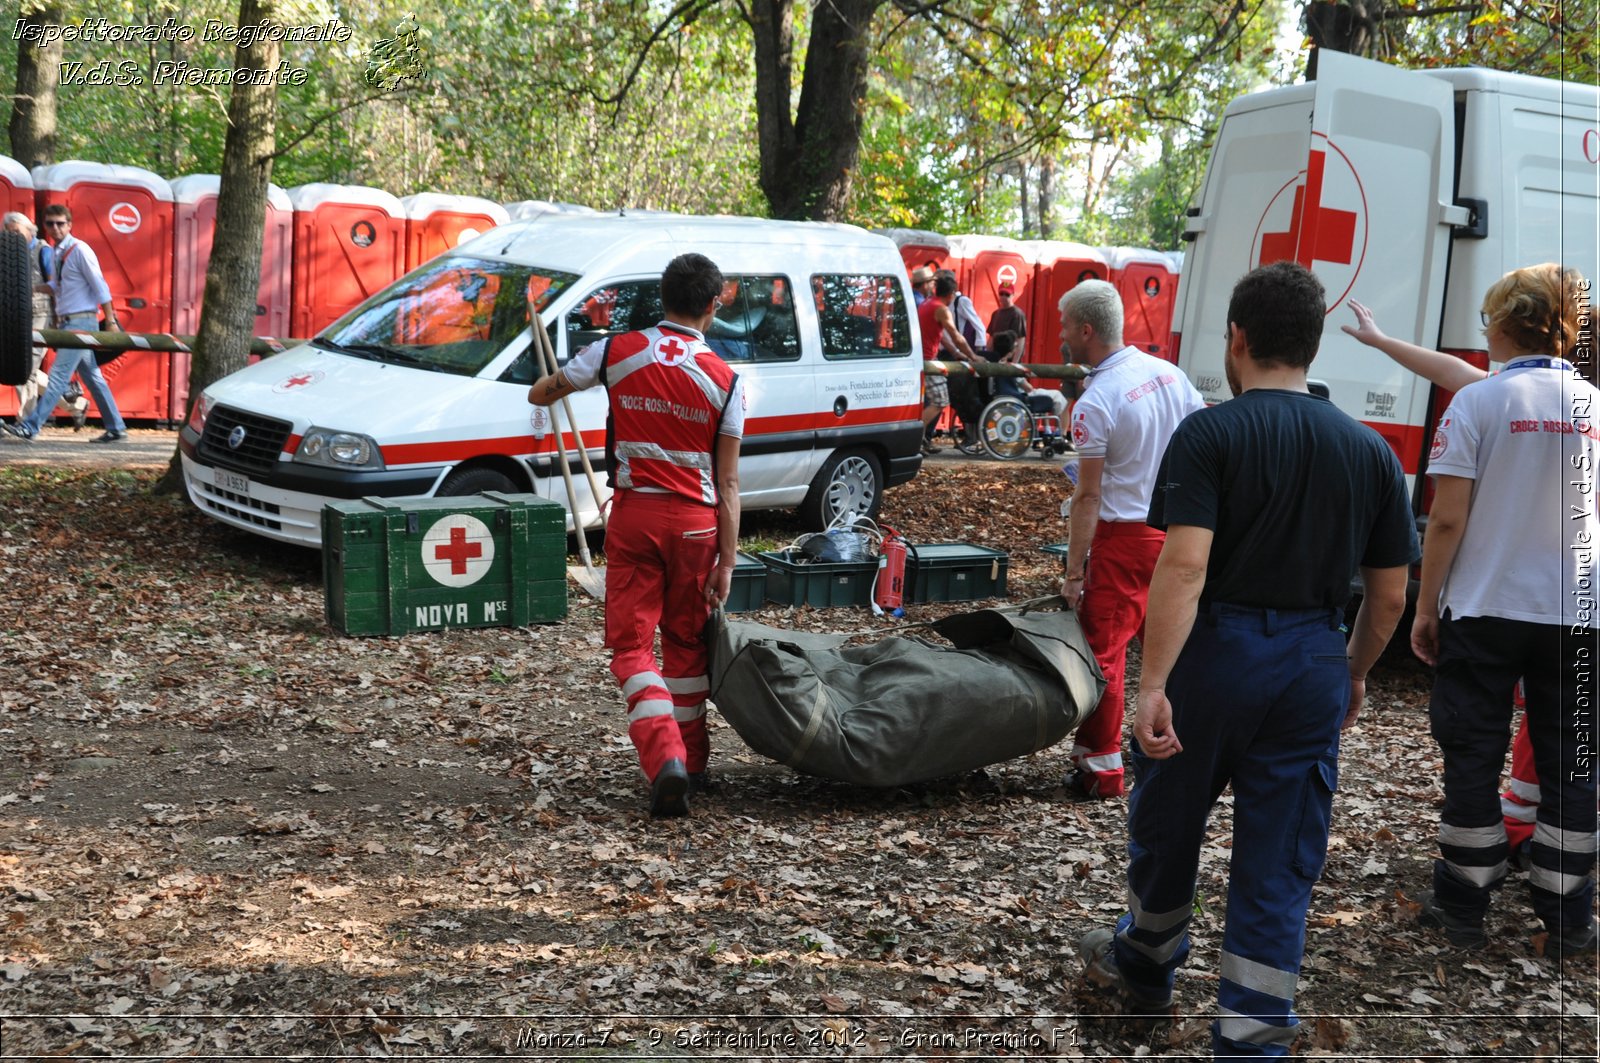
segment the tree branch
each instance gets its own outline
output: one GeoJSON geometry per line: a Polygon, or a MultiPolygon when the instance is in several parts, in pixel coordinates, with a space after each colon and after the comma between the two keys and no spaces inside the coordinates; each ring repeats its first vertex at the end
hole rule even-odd
{"type": "Polygon", "coordinates": [[[622,85],[617,91],[609,96],[602,96],[590,88],[586,91],[599,104],[616,107],[624,101],[634,85],[651,50],[678,20],[688,21],[717,4],[721,0],[684,0],[659,22],[648,38],[639,46],[622,85]]]}
{"type": "Polygon", "coordinates": [[[307,139],[323,124],[342,113],[366,104],[416,90],[408,86],[401,86],[389,90],[352,101],[330,110],[314,118],[304,132],[280,147],[271,154],[257,161],[263,162],[281,157],[307,139]]]}

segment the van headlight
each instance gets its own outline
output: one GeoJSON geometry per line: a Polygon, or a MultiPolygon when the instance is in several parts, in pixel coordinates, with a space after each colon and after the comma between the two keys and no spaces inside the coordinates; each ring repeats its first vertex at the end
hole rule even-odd
{"type": "Polygon", "coordinates": [[[337,467],[350,467],[366,469],[383,469],[384,465],[376,442],[368,436],[356,433],[344,432],[313,427],[303,437],[295,453],[295,461],[337,467]]]}
{"type": "Polygon", "coordinates": [[[187,421],[187,426],[198,435],[203,434],[205,423],[215,402],[208,394],[202,393],[192,404],[187,421]]]}

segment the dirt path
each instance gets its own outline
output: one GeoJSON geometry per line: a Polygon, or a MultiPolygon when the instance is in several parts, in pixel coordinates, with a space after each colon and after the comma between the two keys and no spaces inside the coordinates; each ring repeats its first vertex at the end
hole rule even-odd
{"type": "MultiPolygon", "coordinates": [[[[1124,908],[1124,806],[1072,804],[1063,792],[1061,746],[958,779],[888,791],[853,789],[797,775],[750,752],[717,720],[712,735],[720,787],[683,822],[650,822],[602,646],[598,605],[575,596],[562,624],[376,639],[343,639],[324,625],[319,555],[230,531],[145,488],[171,444],[150,464],[119,470],[23,465],[0,456],[0,942],[0,1056],[297,1056],[753,1058],[841,1055],[1191,1058],[1203,1053],[1212,1014],[1229,842],[1226,798],[1202,866],[1193,958],[1178,983],[1179,1020],[1153,1028],[1105,1017],[1079,983],[1075,940],[1124,908]]],[[[1412,923],[1433,854],[1439,763],[1422,710],[1428,676],[1400,657],[1375,672],[1365,723],[1347,736],[1328,870],[1314,897],[1300,997],[1302,1054],[1341,1059],[1593,1058],[1595,969],[1545,960],[1519,880],[1498,901],[1486,952],[1456,954],[1412,923]]],[[[917,539],[957,538],[1009,550],[1013,598],[1049,592],[1057,573],[1038,545],[1062,538],[1055,462],[940,462],[889,496],[887,519],[917,539]]],[[[760,619],[796,627],[851,631],[873,623],[863,610],[770,609],[760,619]]],[[[799,530],[788,517],[765,515],[746,522],[751,542],[783,543],[799,530]]]]}

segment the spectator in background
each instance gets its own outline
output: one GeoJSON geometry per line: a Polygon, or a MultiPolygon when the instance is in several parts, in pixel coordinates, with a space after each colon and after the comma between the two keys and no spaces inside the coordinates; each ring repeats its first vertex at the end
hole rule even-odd
{"type": "MultiPolygon", "coordinates": [[[[52,204],[44,210],[44,226],[55,240],[54,259],[56,276],[51,284],[55,299],[57,328],[96,332],[101,329],[99,314],[104,313],[106,331],[120,331],[116,311],[96,255],[89,246],[71,235],[71,211],[63,204],[52,204]]],[[[58,348],[49,374],[47,388],[30,416],[3,427],[12,435],[29,440],[35,437],[59,399],[65,394],[75,373],[81,376],[103,418],[105,431],[90,443],[112,443],[126,438],[126,427],[111,392],[102,375],[93,350],[82,348],[58,348]]]]}
{"type": "MultiPolygon", "coordinates": [[[[28,252],[32,287],[32,327],[36,330],[52,327],[53,322],[51,290],[48,283],[52,273],[53,253],[49,245],[37,237],[37,229],[26,215],[13,211],[6,213],[0,222],[5,230],[21,236],[29,242],[28,252]]],[[[27,381],[16,388],[20,417],[25,417],[31,412],[40,393],[38,381],[44,349],[36,345],[32,349],[30,366],[27,381]]]]}
{"type": "Polygon", "coordinates": [[[1021,354],[1026,351],[1027,322],[1025,313],[1012,302],[1014,290],[1010,284],[1001,284],[998,289],[999,307],[992,313],[987,328],[990,338],[1000,331],[1011,331],[1014,335],[1014,344],[1018,352],[1017,362],[1021,360],[1021,354]]]}
{"type": "MultiPolygon", "coordinates": [[[[955,353],[955,359],[970,362],[976,361],[976,354],[971,346],[956,329],[950,305],[956,296],[957,290],[953,274],[941,272],[934,279],[934,295],[918,308],[919,325],[923,346],[923,356],[926,361],[940,360],[941,346],[947,343],[955,353]]],[[[942,410],[950,405],[949,383],[943,374],[927,373],[924,377],[924,406],[922,415],[925,437],[921,450],[924,455],[939,453],[942,448],[936,447],[928,437],[942,410]]]]}
{"type": "MultiPolygon", "coordinates": [[[[946,277],[955,287],[955,294],[950,305],[956,330],[974,352],[986,350],[989,342],[985,328],[970,298],[961,292],[955,273],[950,270],[938,270],[936,277],[946,277]]],[[[958,351],[947,337],[943,346],[947,353],[954,355],[958,351]]]]}
{"type": "Polygon", "coordinates": [[[931,297],[933,293],[934,272],[925,266],[919,266],[912,271],[911,278],[914,302],[918,308],[931,297]]]}

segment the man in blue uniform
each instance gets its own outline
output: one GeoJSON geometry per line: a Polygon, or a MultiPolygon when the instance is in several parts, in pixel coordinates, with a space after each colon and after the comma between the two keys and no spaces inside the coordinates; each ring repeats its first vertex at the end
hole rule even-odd
{"type": "Polygon", "coordinates": [[[1293,1004],[1310,895],[1325,858],[1340,729],[1352,725],[1361,706],[1366,674],[1388,641],[1404,607],[1408,567],[1418,556],[1417,538],[1399,463],[1382,438],[1307,390],[1307,371],[1320,343],[1325,313],[1323,287],[1308,270],[1290,261],[1251,271],[1234,288],[1228,314],[1226,370],[1234,400],[1191,414],[1175,430],[1158,473],[1148,522],[1168,532],[1151,584],[1132,756],[1136,782],[1129,805],[1130,911],[1116,926],[1087,934],[1081,944],[1090,983],[1122,992],[1131,1012],[1170,1010],[1175,970],[1187,956],[1197,868],[1211,805],[1228,784],[1234,789],[1234,845],[1220,966],[1219,1017],[1211,1032],[1216,1057],[1285,1056],[1296,1034],[1293,1004]],[[1347,645],[1341,619],[1358,568],[1366,591],[1347,645]]]}

